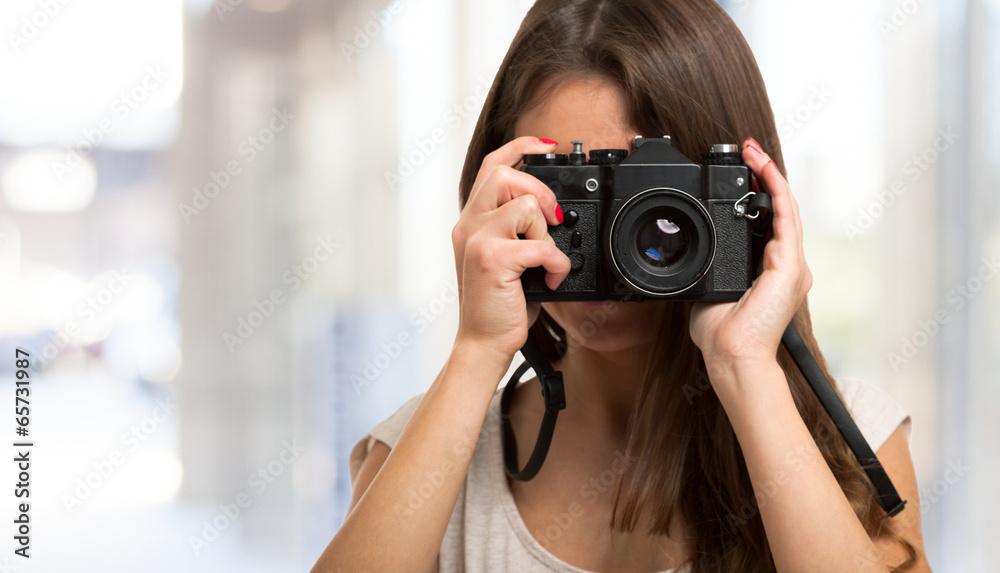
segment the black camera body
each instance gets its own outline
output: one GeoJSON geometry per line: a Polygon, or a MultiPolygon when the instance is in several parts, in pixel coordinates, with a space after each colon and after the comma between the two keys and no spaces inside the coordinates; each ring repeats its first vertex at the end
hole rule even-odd
{"type": "Polygon", "coordinates": [[[751,188],[751,172],[742,160],[738,145],[713,145],[697,165],[672,146],[669,138],[636,138],[633,153],[618,149],[591,150],[588,158],[582,151],[583,142],[574,142],[574,153],[526,155],[521,170],[541,180],[553,191],[564,214],[564,223],[548,229],[557,246],[571,259],[572,271],[554,292],[544,284],[544,267],[528,269],[520,277],[527,302],[678,300],[683,301],[737,301],[752,284],[763,248],[770,217],[758,216],[770,208],[768,196],[756,197],[751,188]]]}

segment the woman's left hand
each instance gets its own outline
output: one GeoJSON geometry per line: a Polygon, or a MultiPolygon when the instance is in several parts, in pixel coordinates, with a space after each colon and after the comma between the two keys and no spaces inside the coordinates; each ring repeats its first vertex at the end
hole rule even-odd
{"type": "Polygon", "coordinates": [[[713,372],[739,373],[742,369],[775,364],[777,351],[784,331],[812,285],[812,275],[806,263],[803,248],[803,233],[798,207],[786,181],[775,164],[753,139],[748,138],[743,144],[742,157],[756,178],[759,191],[766,192],[771,196],[773,211],[773,237],[766,246],[763,255],[762,272],[739,301],[732,303],[699,303],[693,307],[690,323],[690,336],[702,352],[712,380],[717,383],[713,372]]]}

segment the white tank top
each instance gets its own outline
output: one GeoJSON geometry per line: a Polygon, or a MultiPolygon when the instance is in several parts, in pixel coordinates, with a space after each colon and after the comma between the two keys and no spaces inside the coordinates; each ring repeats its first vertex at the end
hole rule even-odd
{"type": "MultiPolygon", "coordinates": [[[[458,498],[441,546],[439,566],[440,573],[475,573],[505,571],[529,573],[542,573],[553,571],[568,573],[591,573],[562,561],[550,553],[529,531],[520,517],[503,468],[499,410],[501,387],[493,397],[465,481],[458,498]]],[[[846,405],[873,451],[877,451],[902,423],[906,437],[910,439],[911,421],[903,407],[882,390],[866,382],[854,379],[839,379],[837,383],[846,405]]],[[[392,449],[423,394],[411,398],[388,418],[374,427],[362,440],[369,452],[375,440],[382,441],[392,449]]],[[[408,494],[407,503],[416,509],[422,500],[418,486],[408,494]]],[[[541,533],[552,539],[561,534],[558,523],[554,522],[541,533]]],[[[690,568],[686,565],[663,573],[687,573],[690,568]]],[[[432,487],[430,476],[426,487],[432,487]]]]}

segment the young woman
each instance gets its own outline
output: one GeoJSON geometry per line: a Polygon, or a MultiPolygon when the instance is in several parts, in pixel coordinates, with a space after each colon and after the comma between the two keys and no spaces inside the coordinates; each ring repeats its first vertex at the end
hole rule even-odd
{"type": "MultiPolygon", "coordinates": [[[[865,382],[838,380],[839,391],[904,499],[911,501],[903,512],[889,519],[875,502],[868,479],[779,342],[786,324],[793,322],[825,370],[810,323],[805,297],[813,281],[804,257],[799,209],[786,181],[774,118],[756,62],[737,27],[713,0],[540,0],[527,15],[498,73],[469,147],[460,190],[461,216],[452,233],[460,291],[460,322],[451,356],[430,388],[372,431],[352,452],[353,501],[348,516],[315,566],[315,571],[738,571],[929,571],[922,548],[917,485],[908,448],[909,418],[895,402],[865,382]],[[742,141],[742,158],[754,174],[756,188],[772,196],[774,217],[760,275],[738,303],[550,303],[526,305],[519,278],[524,269],[544,266],[547,286],[555,289],[570,272],[570,260],[555,247],[547,228],[564,222],[554,194],[542,182],[516,169],[525,154],[569,152],[571,140],[584,140],[589,148],[630,148],[636,135],[656,137],[671,134],[675,147],[696,162],[712,143],[742,141]],[[544,468],[530,482],[508,480],[502,465],[497,386],[530,331],[544,345],[566,349],[553,366],[563,374],[567,396],[544,468]]],[[[527,460],[544,411],[535,380],[517,386],[510,414],[522,460],[527,460]]],[[[847,156],[847,147],[831,143],[830,153],[847,156]]]]}

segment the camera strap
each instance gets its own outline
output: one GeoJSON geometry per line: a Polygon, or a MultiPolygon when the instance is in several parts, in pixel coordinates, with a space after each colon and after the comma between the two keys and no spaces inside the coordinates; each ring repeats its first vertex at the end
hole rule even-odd
{"type": "Polygon", "coordinates": [[[553,435],[559,411],[566,407],[562,373],[554,370],[530,331],[521,352],[526,359],[511,376],[501,396],[500,409],[504,463],[507,475],[520,481],[528,481],[536,475],[545,460],[553,435]],[[509,410],[514,388],[529,368],[534,371],[541,384],[545,410],[534,449],[524,469],[518,470],[518,457],[515,434],[510,419],[509,410]]]}
{"type": "Polygon", "coordinates": [[[817,396],[874,486],[876,491],[876,500],[890,518],[903,510],[906,501],[902,500],[883,467],[838,395],[795,328],[790,323],[782,336],[783,344],[817,396]]]}
{"type": "MultiPolygon", "coordinates": [[[[526,359],[512,375],[502,393],[500,405],[503,455],[506,474],[513,479],[524,481],[532,479],[541,468],[550,446],[559,410],[566,408],[562,374],[554,370],[530,332],[521,353],[526,359]],[[509,414],[512,391],[529,368],[534,370],[541,383],[545,411],[534,449],[525,467],[519,471],[516,440],[509,414]]],[[[795,328],[789,323],[782,338],[782,342],[875,487],[876,500],[890,518],[903,510],[906,501],[902,500],[884,469],[831,384],[795,328]]]]}

